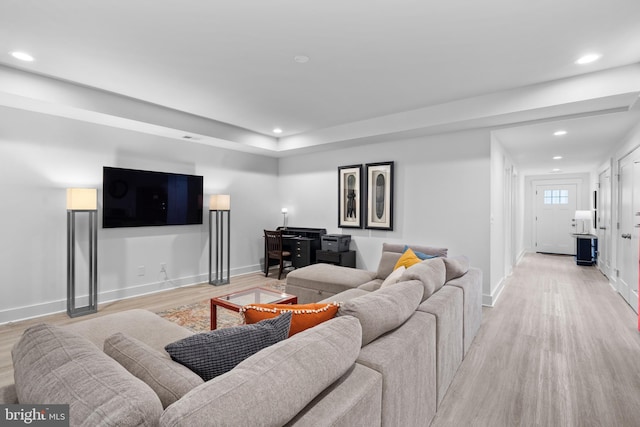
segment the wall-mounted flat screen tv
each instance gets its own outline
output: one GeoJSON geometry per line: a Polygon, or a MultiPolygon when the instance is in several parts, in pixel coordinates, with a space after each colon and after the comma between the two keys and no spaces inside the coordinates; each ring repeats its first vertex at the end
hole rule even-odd
{"type": "Polygon", "coordinates": [[[103,167],[103,228],[174,225],[203,224],[203,176],[198,176],[108,167],[103,167]]]}

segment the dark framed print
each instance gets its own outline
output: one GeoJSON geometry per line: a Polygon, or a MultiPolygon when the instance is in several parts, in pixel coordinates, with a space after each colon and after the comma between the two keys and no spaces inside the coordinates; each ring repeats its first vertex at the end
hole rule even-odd
{"type": "Polygon", "coordinates": [[[339,179],[338,189],[339,193],[338,198],[338,226],[344,228],[362,228],[362,165],[352,165],[350,166],[342,166],[338,168],[338,181],[339,179]]]}
{"type": "Polygon", "coordinates": [[[393,230],[393,191],[394,181],[393,176],[394,166],[394,162],[376,163],[366,164],[366,198],[365,227],[370,229],[393,230]]]}

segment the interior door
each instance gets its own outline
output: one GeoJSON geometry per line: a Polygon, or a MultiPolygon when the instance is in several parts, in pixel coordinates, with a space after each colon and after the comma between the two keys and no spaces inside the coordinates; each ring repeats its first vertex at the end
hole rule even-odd
{"type": "Polygon", "coordinates": [[[632,221],[633,225],[632,236],[632,243],[633,247],[632,251],[633,255],[634,263],[632,268],[634,273],[633,280],[629,285],[629,303],[636,313],[638,313],[638,284],[640,272],[640,250],[639,246],[640,242],[640,160],[634,160],[633,169],[633,217],[632,221]]]}
{"type": "Polygon", "coordinates": [[[611,198],[611,176],[610,169],[607,169],[599,175],[599,187],[597,205],[597,211],[596,230],[598,238],[598,254],[597,261],[599,269],[608,277],[611,277],[611,198]]]}
{"type": "Polygon", "coordinates": [[[634,223],[633,196],[634,196],[633,179],[634,165],[631,154],[620,161],[619,166],[619,214],[617,232],[616,238],[618,247],[618,266],[617,289],[623,298],[631,305],[631,289],[633,284],[637,283],[638,275],[638,249],[637,230],[633,229],[634,223]]]}
{"type": "Polygon", "coordinates": [[[558,185],[537,185],[536,190],[536,214],[535,218],[536,230],[536,252],[575,255],[575,239],[571,235],[575,230],[574,218],[577,204],[577,184],[560,184],[558,185]]]}

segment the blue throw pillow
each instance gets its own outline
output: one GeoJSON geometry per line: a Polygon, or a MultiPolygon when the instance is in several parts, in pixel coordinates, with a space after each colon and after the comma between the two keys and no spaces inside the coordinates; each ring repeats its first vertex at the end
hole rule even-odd
{"type": "MultiPolygon", "coordinates": [[[[436,256],[423,253],[423,252],[416,251],[415,249],[412,249],[415,254],[419,259],[424,260],[429,259],[437,257],[436,256]]],[[[405,245],[403,252],[406,252],[409,247],[408,245],[405,245]]]]}
{"type": "Polygon", "coordinates": [[[287,338],[289,333],[292,313],[288,311],[275,318],[264,320],[254,324],[231,327],[193,335],[167,345],[165,349],[173,360],[187,367],[197,374],[205,381],[209,380],[229,371],[242,361],[261,350],[287,338]]]}

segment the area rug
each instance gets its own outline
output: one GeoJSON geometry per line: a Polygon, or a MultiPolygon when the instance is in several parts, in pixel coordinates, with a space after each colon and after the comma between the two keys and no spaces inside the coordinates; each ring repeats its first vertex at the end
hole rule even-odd
{"type": "MultiPolygon", "coordinates": [[[[196,303],[181,306],[156,313],[160,316],[167,319],[196,333],[210,331],[210,298],[196,303]]],[[[225,328],[242,324],[244,321],[241,314],[221,307],[217,307],[217,329],[225,328]]],[[[270,288],[284,292],[285,280],[275,280],[266,283],[263,287],[270,288]]]]}

